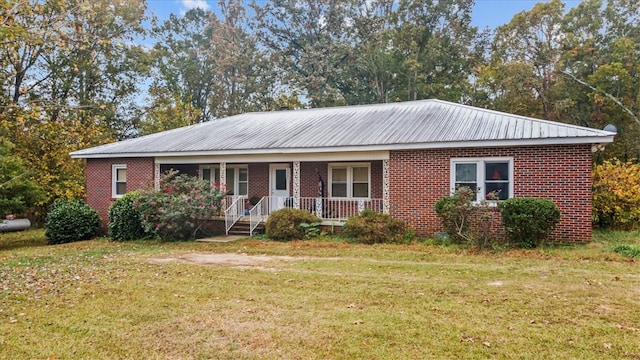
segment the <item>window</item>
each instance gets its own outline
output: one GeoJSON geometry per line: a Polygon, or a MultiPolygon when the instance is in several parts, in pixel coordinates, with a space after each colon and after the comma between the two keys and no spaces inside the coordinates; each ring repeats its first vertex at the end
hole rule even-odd
{"type": "Polygon", "coordinates": [[[112,197],[115,198],[121,197],[126,194],[126,180],[127,182],[126,174],[127,170],[125,164],[113,164],[112,167],[112,197]]]}
{"type": "Polygon", "coordinates": [[[510,158],[486,158],[480,159],[460,158],[451,160],[451,190],[453,193],[458,186],[466,186],[472,189],[477,190],[476,201],[487,200],[503,200],[513,197],[513,160],[510,158]],[[497,198],[487,198],[495,195],[497,198]]]}
{"type": "MultiPolygon", "coordinates": [[[[248,196],[248,167],[246,166],[227,166],[226,171],[226,189],[228,195],[235,195],[248,196]]],[[[220,184],[220,170],[219,166],[211,165],[201,165],[199,168],[200,177],[213,183],[220,184]]]]}
{"type": "Polygon", "coordinates": [[[357,163],[355,164],[329,164],[329,185],[330,197],[363,198],[370,198],[370,163],[357,163]]]}

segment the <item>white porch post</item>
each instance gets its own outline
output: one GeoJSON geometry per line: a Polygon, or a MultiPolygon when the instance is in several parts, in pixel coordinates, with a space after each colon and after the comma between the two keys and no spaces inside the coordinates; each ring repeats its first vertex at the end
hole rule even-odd
{"type": "MultiPolygon", "coordinates": [[[[220,165],[220,178],[219,189],[220,193],[227,195],[226,194],[226,162],[222,162],[218,165],[220,165]]],[[[222,211],[226,211],[228,205],[226,196],[222,199],[221,205],[221,209],[222,211]]]]}
{"type": "Polygon", "coordinates": [[[300,161],[294,161],[293,164],[293,206],[296,210],[300,208],[300,161]]]}
{"type": "Polygon", "coordinates": [[[156,191],[160,190],[160,185],[161,175],[160,168],[160,164],[156,161],[154,164],[154,188],[156,191]]]}
{"type": "Polygon", "coordinates": [[[383,213],[389,214],[390,210],[390,184],[389,186],[390,178],[390,168],[389,159],[384,159],[383,162],[383,213]]]}
{"type": "Polygon", "coordinates": [[[226,182],[226,164],[225,162],[221,162],[220,165],[220,180],[219,189],[221,193],[226,193],[226,187],[227,189],[226,182]]]}

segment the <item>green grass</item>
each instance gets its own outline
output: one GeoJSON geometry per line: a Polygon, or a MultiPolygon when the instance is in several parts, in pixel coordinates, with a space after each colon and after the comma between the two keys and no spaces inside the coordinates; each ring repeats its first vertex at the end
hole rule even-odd
{"type": "Polygon", "coordinates": [[[335,238],[284,243],[252,239],[231,243],[164,243],[149,241],[120,243],[101,239],[47,247],[42,231],[0,234],[0,359],[356,359],[493,358],[504,359],[640,359],[640,272],[634,259],[612,251],[616,244],[640,245],[638,233],[595,233],[593,243],[576,246],[551,246],[544,249],[497,252],[472,252],[452,246],[444,247],[425,244],[369,246],[350,244],[335,238]],[[240,266],[221,264],[199,265],[175,260],[192,258],[196,254],[239,254],[271,256],[271,260],[240,266]]]}

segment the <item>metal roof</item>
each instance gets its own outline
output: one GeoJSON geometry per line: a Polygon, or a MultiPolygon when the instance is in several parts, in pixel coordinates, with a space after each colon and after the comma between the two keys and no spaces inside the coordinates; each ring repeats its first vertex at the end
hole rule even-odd
{"type": "Polygon", "coordinates": [[[136,156],[176,156],[195,155],[326,152],[458,147],[535,145],[578,143],[611,143],[615,134],[611,132],[521,116],[437,100],[421,100],[406,102],[282,111],[247,113],[73,152],[70,156],[77,158],[127,157],[136,156]]]}

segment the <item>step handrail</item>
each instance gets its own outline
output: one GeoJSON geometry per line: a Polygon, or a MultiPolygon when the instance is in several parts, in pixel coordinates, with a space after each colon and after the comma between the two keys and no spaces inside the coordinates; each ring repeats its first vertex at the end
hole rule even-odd
{"type": "MultiPolygon", "coordinates": [[[[240,218],[240,215],[238,203],[241,201],[244,206],[244,198],[242,197],[237,197],[232,203],[232,204],[227,207],[224,212],[225,216],[225,231],[226,235],[229,235],[229,231],[233,226],[240,218]]],[[[242,209],[244,209],[243,205],[242,209]]]]}
{"type": "Polygon", "coordinates": [[[266,204],[265,197],[262,197],[255,206],[252,207],[249,212],[250,226],[250,230],[249,235],[252,236],[254,231],[257,227],[264,219],[265,212],[264,209],[264,204],[266,204]]]}

